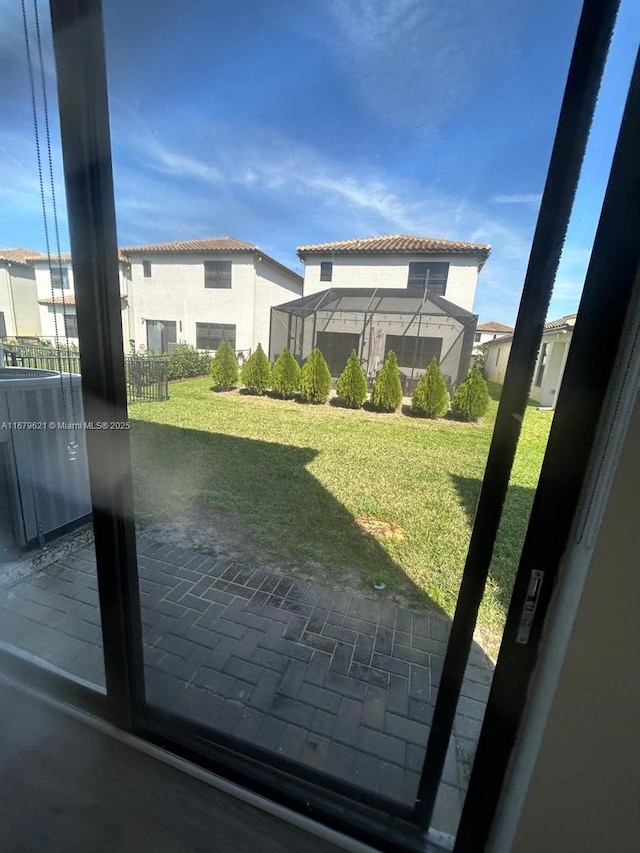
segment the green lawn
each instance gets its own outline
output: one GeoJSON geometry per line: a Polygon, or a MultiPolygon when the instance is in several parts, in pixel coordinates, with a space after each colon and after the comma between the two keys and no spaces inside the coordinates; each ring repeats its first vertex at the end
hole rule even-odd
{"type": "MultiPolygon", "coordinates": [[[[169,402],[131,405],[135,495],[138,516],[143,522],[190,514],[205,521],[210,514],[284,568],[335,585],[366,585],[383,579],[390,591],[451,614],[454,608],[497,407],[495,398],[482,424],[464,424],[446,420],[433,422],[398,415],[386,415],[247,396],[238,393],[214,394],[207,378],[171,384],[169,402]],[[365,534],[355,520],[366,516],[400,526],[400,537],[365,534]]],[[[551,421],[551,412],[538,412],[532,405],[527,412],[480,622],[494,635],[501,628],[551,421]]]]}

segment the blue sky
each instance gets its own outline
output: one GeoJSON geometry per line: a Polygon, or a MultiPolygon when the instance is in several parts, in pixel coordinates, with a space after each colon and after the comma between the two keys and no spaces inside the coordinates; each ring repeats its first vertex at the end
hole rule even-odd
{"type": "MultiPolygon", "coordinates": [[[[494,250],[479,279],[475,308],[481,320],[514,321],[580,10],[578,0],[512,0],[437,2],[426,0],[258,0],[161,2],[148,0],[106,0],[105,11],[115,185],[120,245],[230,234],[253,243],[294,268],[302,269],[294,250],[300,244],[378,234],[411,233],[490,243],[494,250]]],[[[45,249],[19,0],[0,0],[0,109],[0,244],[45,249]]],[[[623,4],[550,313],[553,318],[576,309],[640,30],[640,10],[629,0],[623,4]]],[[[61,212],[63,249],[68,249],[55,104],[55,89],[46,4],[40,4],[41,24],[46,31],[44,64],[52,114],[54,169],[61,212]]]]}

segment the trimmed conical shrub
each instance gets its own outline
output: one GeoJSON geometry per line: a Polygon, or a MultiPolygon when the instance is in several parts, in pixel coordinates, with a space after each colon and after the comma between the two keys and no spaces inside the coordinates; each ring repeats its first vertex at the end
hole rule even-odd
{"type": "Polygon", "coordinates": [[[211,376],[215,388],[222,390],[230,390],[238,384],[238,365],[235,353],[230,344],[227,340],[223,340],[218,347],[215,355],[211,364],[211,376]]]}
{"type": "Polygon", "coordinates": [[[412,413],[427,418],[440,418],[447,412],[449,405],[449,397],[445,380],[439,368],[436,358],[434,357],[416,386],[412,400],[411,407],[412,413]]]}
{"type": "Polygon", "coordinates": [[[331,373],[324,357],[319,349],[315,348],[311,353],[302,368],[300,376],[300,389],[302,400],[309,403],[325,403],[328,398],[331,386],[331,373]]]}
{"type": "Polygon", "coordinates": [[[356,409],[361,407],[366,399],[367,393],[367,387],[366,378],[355,350],[352,350],[345,367],[337,382],[337,393],[339,398],[344,402],[347,407],[356,409]]]}
{"type": "Polygon", "coordinates": [[[401,403],[403,394],[398,367],[397,358],[394,352],[390,350],[385,359],[383,365],[374,383],[371,396],[371,404],[380,411],[389,412],[395,411],[401,403]]]}
{"type": "Polygon", "coordinates": [[[291,399],[299,389],[300,379],[300,367],[294,356],[288,349],[284,349],[279,355],[272,369],[271,380],[273,391],[281,397],[285,399],[291,399]]]}
{"type": "Polygon", "coordinates": [[[258,343],[256,350],[253,352],[243,367],[241,373],[241,380],[243,384],[251,393],[261,395],[270,387],[271,377],[271,368],[267,357],[264,352],[260,343],[258,343]]]}
{"type": "Polygon", "coordinates": [[[475,421],[486,413],[489,403],[488,385],[477,368],[473,368],[464,382],[457,389],[452,400],[452,409],[455,416],[466,421],[475,421]]]}

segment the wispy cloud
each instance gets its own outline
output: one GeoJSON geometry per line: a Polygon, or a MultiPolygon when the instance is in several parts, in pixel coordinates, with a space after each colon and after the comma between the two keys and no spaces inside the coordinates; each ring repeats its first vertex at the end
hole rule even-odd
{"type": "Polygon", "coordinates": [[[523,193],[521,194],[504,194],[496,195],[491,198],[492,202],[500,204],[531,204],[535,205],[540,203],[542,197],[542,193],[523,193]]]}
{"type": "Polygon", "coordinates": [[[514,28],[518,26],[517,17],[511,13],[509,0],[496,0],[492,6],[492,15],[487,15],[483,4],[473,2],[449,4],[433,0],[331,0],[327,7],[335,27],[336,37],[329,40],[324,32],[318,35],[336,53],[356,90],[369,109],[389,121],[417,126],[424,131],[436,131],[442,122],[453,116],[476,91],[484,72],[491,72],[494,57],[498,51],[503,61],[509,50],[514,28]],[[500,27],[495,26],[496,19],[502,23],[500,27]]]}
{"type": "Polygon", "coordinates": [[[205,181],[211,184],[218,185],[222,180],[222,176],[219,170],[213,165],[168,149],[159,143],[155,142],[147,145],[148,164],[157,171],[163,174],[180,178],[191,178],[205,181]]]}
{"type": "Polygon", "coordinates": [[[367,167],[332,159],[322,152],[255,126],[241,131],[215,124],[202,132],[196,147],[190,140],[170,141],[139,126],[131,126],[126,133],[126,149],[135,163],[125,168],[116,162],[116,187],[128,188],[118,200],[119,227],[129,243],[144,242],[143,233],[152,232],[155,239],[174,239],[230,233],[266,246],[288,265],[297,266],[295,246],[309,242],[386,233],[425,234],[492,244],[492,255],[481,276],[476,309],[484,317],[508,320],[504,304],[512,304],[514,314],[528,259],[533,222],[528,229],[496,214],[489,205],[474,204],[464,197],[458,197],[367,167]],[[173,179],[169,208],[167,204],[167,176],[173,179]]]}

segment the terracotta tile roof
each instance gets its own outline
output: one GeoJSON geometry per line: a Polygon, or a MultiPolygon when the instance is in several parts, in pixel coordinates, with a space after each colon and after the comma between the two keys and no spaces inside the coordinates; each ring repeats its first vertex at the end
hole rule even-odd
{"type": "Polygon", "coordinates": [[[255,252],[259,251],[258,247],[235,238],[226,236],[201,239],[197,240],[177,241],[165,243],[150,244],[123,248],[123,252],[128,255],[146,253],[183,253],[220,251],[229,252],[255,252]]]}
{"type": "MultiPolygon", "coordinates": [[[[0,249],[0,260],[4,260],[16,263],[27,264],[31,264],[34,262],[48,262],[48,256],[44,253],[34,250],[19,248],[13,248],[11,249],[0,249]]],[[[52,265],[55,265],[58,260],[67,261],[71,261],[71,254],[68,252],[62,252],[59,256],[57,252],[52,252],[51,257],[52,265]]],[[[128,262],[122,251],[118,249],[119,259],[124,262],[128,262]]]]}
{"type": "Polygon", "coordinates": [[[297,254],[303,261],[307,255],[325,253],[349,254],[372,253],[376,254],[399,253],[443,253],[480,254],[484,262],[492,249],[489,245],[484,245],[438,238],[406,235],[387,235],[309,245],[298,247],[297,254]]]}
{"type": "Polygon", "coordinates": [[[544,327],[545,331],[557,329],[565,327],[573,327],[575,324],[575,320],[577,315],[574,313],[546,323],[544,327]]]}
{"type": "MultiPolygon", "coordinates": [[[[576,314],[570,314],[555,320],[550,321],[545,324],[543,332],[554,331],[564,329],[572,330],[575,324],[576,314]]],[[[509,335],[485,342],[482,346],[486,346],[503,345],[513,339],[513,334],[509,334],[509,335]]],[[[480,325],[476,328],[480,329],[480,325]]]]}
{"type": "Polygon", "coordinates": [[[264,252],[257,246],[228,236],[185,241],[177,241],[166,243],[151,244],[124,248],[120,250],[125,257],[140,254],[203,253],[219,252],[230,253],[250,253],[269,262],[288,273],[302,284],[303,277],[264,252]]]}
{"type": "Polygon", "coordinates": [[[477,325],[477,332],[491,332],[496,333],[500,332],[507,333],[513,333],[514,329],[513,327],[502,324],[495,321],[491,321],[477,325]]]}
{"type": "MultiPolygon", "coordinates": [[[[300,275],[264,252],[258,246],[230,237],[216,237],[199,240],[181,241],[143,245],[123,248],[118,249],[119,261],[130,264],[131,257],[140,254],[202,253],[219,252],[233,253],[248,252],[267,261],[286,272],[302,284],[303,279],[300,275]]],[[[48,262],[47,255],[40,252],[27,249],[0,249],[0,259],[19,263],[48,262]]],[[[66,252],[60,254],[52,253],[51,259],[54,267],[59,257],[60,261],[71,261],[71,253],[66,252]]]]}
{"type": "Polygon", "coordinates": [[[46,298],[38,299],[38,303],[42,305],[56,305],[75,306],[75,296],[69,295],[70,296],[65,296],[64,301],[60,298],[52,298],[50,297],[46,298]]]}
{"type": "Polygon", "coordinates": [[[46,259],[46,255],[33,250],[22,248],[9,248],[5,249],[0,249],[0,260],[4,260],[10,262],[25,264],[29,263],[34,260],[46,259]]]}

